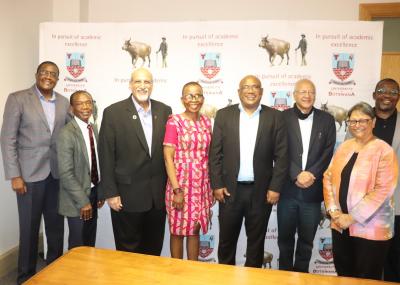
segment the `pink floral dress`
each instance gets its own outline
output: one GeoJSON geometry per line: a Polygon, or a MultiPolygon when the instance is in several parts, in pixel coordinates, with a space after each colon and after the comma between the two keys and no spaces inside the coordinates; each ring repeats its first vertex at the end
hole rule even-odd
{"type": "Polygon", "coordinates": [[[200,224],[203,233],[207,232],[210,219],[210,209],[213,204],[213,200],[212,191],[210,185],[208,170],[208,155],[211,138],[211,123],[210,119],[201,115],[198,121],[194,121],[186,119],[181,115],[171,115],[167,123],[164,141],[164,145],[173,146],[175,149],[174,161],[177,178],[180,187],[183,191],[184,195],[184,209],[178,210],[172,206],[173,193],[170,181],[168,181],[166,189],[166,207],[170,229],[170,233],[174,235],[187,236],[193,235],[197,224],[200,224]]]}

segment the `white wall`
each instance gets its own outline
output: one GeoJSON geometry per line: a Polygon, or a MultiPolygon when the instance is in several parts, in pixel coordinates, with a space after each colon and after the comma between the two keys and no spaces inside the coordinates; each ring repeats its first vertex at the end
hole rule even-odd
{"type": "MultiPolygon", "coordinates": [[[[269,19],[300,20],[358,20],[358,3],[389,2],[395,1],[351,0],[279,0],[204,0],[200,1],[174,0],[165,1],[161,0],[134,1],[130,0],[33,0],[0,0],[0,34],[2,38],[0,48],[0,61],[3,65],[0,69],[0,114],[2,114],[7,96],[12,91],[29,87],[34,81],[34,75],[38,60],[38,23],[47,21],[68,22],[86,21],[91,22],[124,22],[147,21],[190,21],[213,20],[246,20],[269,19]]],[[[17,214],[15,196],[11,190],[9,181],[5,181],[2,163],[0,165],[0,255],[18,244],[18,218],[17,214]]]]}

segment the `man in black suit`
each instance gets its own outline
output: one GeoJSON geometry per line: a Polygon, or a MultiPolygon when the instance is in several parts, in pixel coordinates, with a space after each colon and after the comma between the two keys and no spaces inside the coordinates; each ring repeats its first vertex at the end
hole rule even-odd
{"type": "Polygon", "coordinates": [[[279,260],[279,269],[293,271],[308,272],[309,264],[312,252],[314,238],[320,218],[321,208],[321,203],[323,199],[322,184],[322,177],[331,160],[336,140],[336,129],[334,119],[330,114],[314,108],[315,96],[315,85],[309,80],[303,79],[295,83],[294,97],[295,101],[294,107],[283,112],[288,131],[289,163],[289,171],[285,185],[282,190],[277,212],[278,222],[278,244],[280,253],[279,260]],[[295,258],[293,263],[295,239],[296,230],[298,237],[295,258]]]}
{"type": "Polygon", "coordinates": [[[245,266],[254,267],[261,267],[263,260],[265,236],[272,205],[278,203],[281,187],[286,177],[288,163],[287,158],[287,138],[286,127],[280,112],[260,104],[263,92],[260,80],[256,76],[247,75],[240,82],[238,92],[241,103],[230,106],[218,111],[215,120],[209,160],[211,184],[215,197],[219,202],[219,219],[220,229],[218,253],[219,264],[235,264],[236,248],[242,222],[244,217],[247,236],[246,261],[245,266]]]}
{"type": "Polygon", "coordinates": [[[165,188],[167,178],[163,156],[163,142],[166,122],[171,112],[171,108],[160,102],[150,99],[153,85],[152,75],[147,69],[139,68],[132,73],[129,86],[132,92],[131,96],[106,108],[103,115],[99,138],[99,155],[102,184],[99,190],[100,197],[105,198],[111,209],[111,215],[116,248],[118,250],[155,255],[160,255],[163,243],[165,222],[165,188]]]}

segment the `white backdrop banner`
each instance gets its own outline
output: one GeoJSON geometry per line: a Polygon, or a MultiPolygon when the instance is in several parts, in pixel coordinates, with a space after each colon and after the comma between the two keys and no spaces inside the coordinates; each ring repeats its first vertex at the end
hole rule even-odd
{"type": "MultiPolygon", "coordinates": [[[[350,106],[360,101],[372,102],[372,91],[380,76],[383,24],[379,22],[289,21],[219,21],[214,22],[155,22],[121,23],[43,23],[40,27],[40,60],[50,60],[56,62],[60,68],[60,78],[56,90],[68,97],[73,92],[80,89],[88,90],[96,101],[98,109],[98,122],[100,122],[103,109],[112,103],[129,97],[128,82],[133,69],[142,65],[150,69],[154,77],[153,98],[170,105],[176,114],[183,111],[180,101],[181,88],[187,81],[198,81],[204,88],[205,101],[204,112],[213,118],[217,109],[238,102],[237,90],[240,79],[249,73],[259,77],[264,87],[263,103],[283,111],[293,105],[293,83],[302,78],[309,78],[316,84],[317,92],[316,107],[322,108],[335,116],[339,143],[345,135],[345,115],[350,106]]],[[[335,274],[332,259],[332,244],[328,222],[321,213],[321,222],[315,239],[313,256],[310,265],[310,272],[324,274],[335,274]]],[[[208,234],[201,236],[201,260],[217,263],[218,229],[218,210],[216,204],[213,209],[212,228],[208,234]]],[[[278,267],[276,211],[274,207],[265,239],[265,267],[278,267]]],[[[109,209],[106,207],[100,211],[97,246],[101,247],[114,248],[109,209]]],[[[238,242],[237,264],[244,264],[245,258],[246,238],[243,231],[238,242]]],[[[169,256],[169,234],[167,226],[163,254],[169,256]]]]}

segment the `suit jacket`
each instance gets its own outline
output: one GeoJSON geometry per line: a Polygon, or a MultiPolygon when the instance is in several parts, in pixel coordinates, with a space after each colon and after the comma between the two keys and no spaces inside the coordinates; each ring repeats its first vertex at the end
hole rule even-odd
{"type": "Polygon", "coordinates": [[[297,176],[302,170],[302,163],[303,147],[300,127],[298,119],[293,107],[283,112],[283,115],[287,126],[288,134],[289,164],[289,170],[288,177],[281,193],[283,198],[288,197],[294,198],[298,197],[302,197],[303,201],[308,202],[320,202],[323,200],[322,185],[323,174],[330,162],[332,157],[334,148],[336,141],[336,128],[334,119],[330,114],[314,108],[313,120],[309,148],[305,170],[310,172],[315,176],[316,180],[309,188],[305,189],[300,188],[295,184],[297,176]]]}
{"type": "MultiPolygon", "coordinates": [[[[70,217],[76,217],[80,216],[80,209],[84,206],[90,203],[89,197],[91,189],[91,170],[90,165],[91,153],[87,154],[87,149],[82,132],[76,120],[71,120],[61,131],[57,141],[57,147],[60,182],[59,205],[59,214],[70,217]]],[[[93,131],[97,142],[98,140],[98,135],[97,126],[93,124],[93,131]]]]}
{"type": "Polygon", "coordinates": [[[8,96],[3,117],[3,123],[1,131],[1,146],[6,180],[20,176],[27,182],[32,182],[44,180],[51,173],[54,178],[58,178],[58,171],[56,147],[56,141],[61,129],[71,118],[69,111],[70,104],[67,99],[58,93],[55,93],[56,98],[55,103],[55,117],[54,128],[51,133],[47,120],[37,93],[35,84],[31,88],[13,93],[8,96]]]}
{"type": "MultiPolygon", "coordinates": [[[[350,235],[371,240],[387,240],[393,237],[394,217],[393,193],[397,183],[398,171],[398,165],[396,155],[391,147],[385,141],[378,139],[373,139],[359,151],[357,159],[352,170],[348,187],[347,201],[347,205],[349,213],[357,222],[349,226],[350,235]]],[[[324,199],[327,210],[331,210],[340,209],[339,198],[340,193],[341,173],[355,151],[356,147],[355,139],[349,139],[342,143],[337,150],[328,169],[324,172],[323,187],[324,199]]],[[[332,228],[339,230],[334,223],[330,223],[332,228]]]]}
{"type": "MultiPolygon", "coordinates": [[[[261,105],[260,115],[253,160],[255,187],[256,192],[253,196],[253,206],[262,207],[266,202],[266,194],[267,190],[272,190],[276,192],[280,192],[287,174],[288,163],[287,150],[287,133],[285,124],[281,112],[266,106],[261,105]]],[[[211,185],[213,190],[226,187],[232,196],[226,198],[226,202],[234,201],[240,164],[240,145],[239,131],[240,111],[237,103],[235,105],[224,108],[218,111],[215,119],[209,159],[211,185]]]]}
{"type": "Polygon", "coordinates": [[[129,212],[142,212],[150,210],[153,206],[159,209],[165,209],[165,189],[167,177],[163,155],[163,141],[165,132],[165,128],[168,117],[172,112],[170,107],[158,101],[151,100],[151,106],[153,130],[152,135],[151,157],[150,155],[141,122],[131,96],[129,98],[111,105],[104,110],[99,138],[99,156],[102,181],[99,191],[100,197],[106,199],[111,197],[120,196],[123,204],[123,209],[129,212]]]}

